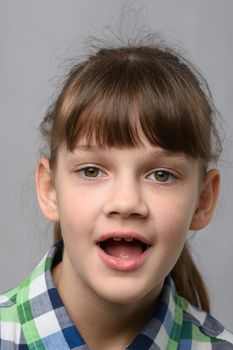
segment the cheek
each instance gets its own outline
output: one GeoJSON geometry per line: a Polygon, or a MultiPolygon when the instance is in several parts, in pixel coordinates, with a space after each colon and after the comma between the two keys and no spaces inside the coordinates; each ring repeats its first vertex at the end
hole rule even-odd
{"type": "Polygon", "coordinates": [[[160,261],[160,268],[166,273],[169,271],[171,271],[180,255],[186,241],[187,234],[189,227],[189,220],[187,218],[190,214],[186,212],[182,214],[179,210],[179,208],[175,208],[178,210],[172,210],[169,215],[164,215],[163,220],[157,228],[155,234],[155,248],[157,245],[157,257],[160,261]]]}
{"type": "Polygon", "coordinates": [[[83,193],[75,188],[71,189],[61,192],[58,200],[59,214],[61,228],[64,234],[80,236],[80,232],[84,232],[88,233],[100,212],[101,206],[100,199],[96,199],[88,195],[87,191],[83,193]]]}
{"type": "Polygon", "coordinates": [[[182,245],[185,240],[186,235],[189,229],[195,209],[195,205],[194,201],[190,198],[183,198],[180,196],[175,197],[177,198],[172,197],[167,201],[160,201],[160,205],[157,210],[157,213],[155,213],[155,225],[157,228],[158,236],[158,240],[159,240],[169,246],[171,245],[176,246],[180,244],[182,245]]]}

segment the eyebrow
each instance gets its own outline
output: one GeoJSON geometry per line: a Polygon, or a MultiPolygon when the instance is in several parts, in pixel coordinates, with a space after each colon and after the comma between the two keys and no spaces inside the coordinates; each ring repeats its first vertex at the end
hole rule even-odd
{"type": "MultiPolygon", "coordinates": [[[[174,158],[175,157],[184,158],[185,156],[185,154],[181,152],[176,152],[168,150],[163,149],[159,147],[157,149],[149,151],[150,155],[156,157],[160,156],[161,157],[170,157],[174,158]]],[[[93,145],[89,144],[91,145],[77,145],[74,150],[74,151],[89,152],[94,152],[105,151],[109,148],[113,148],[121,150],[125,149],[123,148],[110,147],[104,146],[93,145]]],[[[132,149],[134,148],[133,146],[132,149]]]]}
{"type": "Polygon", "coordinates": [[[86,152],[96,151],[94,152],[101,150],[101,151],[106,149],[107,147],[102,146],[90,145],[77,145],[74,150],[86,152]]]}

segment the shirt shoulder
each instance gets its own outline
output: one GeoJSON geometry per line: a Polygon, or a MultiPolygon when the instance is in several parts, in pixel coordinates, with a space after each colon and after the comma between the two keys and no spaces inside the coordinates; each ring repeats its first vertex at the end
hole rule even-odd
{"type": "Polygon", "coordinates": [[[21,332],[21,325],[19,320],[16,299],[17,301],[17,294],[19,287],[17,287],[9,290],[0,295],[0,348],[5,349],[3,348],[10,349],[15,349],[15,346],[20,344],[21,332]]]}
{"type": "Polygon", "coordinates": [[[11,306],[15,303],[17,292],[19,288],[19,286],[12,288],[0,294],[0,308],[3,308],[11,306]]]}
{"type": "MultiPolygon", "coordinates": [[[[25,278],[23,282],[16,287],[0,294],[0,349],[17,350],[15,349],[28,350],[36,341],[36,348],[43,348],[40,335],[38,332],[38,326],[35,320],[45,314],[48,314],[47,318],[50,322],[52,320],[50,316],[53,311],[53,306],[50,302],[50,296],[49,292],[53,293],[51,270],[54,256],[57,250],[57,249],[54,245],[41,260],[32,272],[25,278]]],[[[41,334],[44,334],[44,321],[38,321],[41,334]]],[[[58,322],[54,315],[56,331],[58,328],[58,322]]]]}
{"type": "Polygon", "coordinates": [[[220,322],[208,313],[200,309],[193,306],[185,299],[179,296],[178,295],[179,302],[182,306],[183,310],[183,324],[181,336],[181,346],[178,350],[189,349],[202,349],[204,345],[210,347],[206,347],[206,349],[223,350],[228,350],[233,349],[233,333],[225,328],[220,322]],[[188,342],[192,343],[192,347],[187,347],[188,342]]]}

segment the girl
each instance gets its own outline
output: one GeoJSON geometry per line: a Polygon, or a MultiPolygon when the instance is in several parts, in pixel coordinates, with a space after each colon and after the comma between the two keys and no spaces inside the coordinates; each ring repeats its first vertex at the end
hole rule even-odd
{"type": "Polygon", "coordinates": [[[38,163],[36,174],[37,194],[41,209],[47,218],[55,223],[55,244],[29,277],[18,287],[0,296],[0,349],[63,349],[120,350],[175,349],[184,350],[233,349],[233,335],[209,314],[209,302],[206,288],[186,245],[188,230],[199,230],[207,225],[213,216],[219,190],[219,172],[209,166],[211,161],[217,160],[221,150],[218,133],[214,124],[214,106],[205,93],[206,83],[192,65],[170,49],[154,45],[144,45],[101,48],[85,60],[73,67],[60,94],[41,124],[42,133],[47,138],[49,151],[38,163]]]}

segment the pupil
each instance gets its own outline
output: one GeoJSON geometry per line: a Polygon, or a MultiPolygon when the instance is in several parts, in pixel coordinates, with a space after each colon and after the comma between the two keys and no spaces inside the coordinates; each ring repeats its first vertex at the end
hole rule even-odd
{"type": "Polygon", "coordinates": [[[91,177],[96,177],[98,174],[98,169],[93,167],[88,167],[90,168],[86,168],[84,171],[86,176],[91,177]]]}
{"type": "Polygon", "coordinates": [[[163,171],[159,171],[155,173],[155,178],[160,181],[163,182],[167,181],[169,177],[169,174],[163,171]]]}

